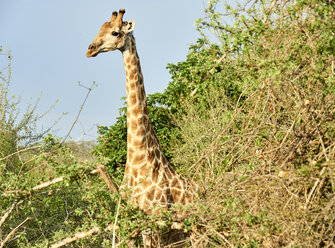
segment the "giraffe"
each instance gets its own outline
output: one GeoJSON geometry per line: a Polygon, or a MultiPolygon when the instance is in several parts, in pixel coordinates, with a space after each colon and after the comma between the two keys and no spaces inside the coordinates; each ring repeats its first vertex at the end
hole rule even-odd
{"type": "MultiPolygon", "coordinates": [[[[187,205],[193,201],[197,190],[194,184],[176,173],[163,153],[159,141],[152,125],[149,119],[146,101],[146,96],[144,86],[144,82],[139,58],[133,34],[135,23],[134,21],[124,22],[123,17],[126,9],[120,9],[118,13],[114,11],[110,20],[103,24],[99,32],[88,49],[86,57],[94,57],[101,53],[117,50],[121,51],[123,56],[126,74],[127,116],[127,159],[123,183],[121,187],[124,193],[129,188],[130,196],[130,202],[141,209],[147,214],[158,214],[176,204],[187,205]]],[[[157,247],[153,240],[145,236],[144,245],[147,247],[157,247]]]]}

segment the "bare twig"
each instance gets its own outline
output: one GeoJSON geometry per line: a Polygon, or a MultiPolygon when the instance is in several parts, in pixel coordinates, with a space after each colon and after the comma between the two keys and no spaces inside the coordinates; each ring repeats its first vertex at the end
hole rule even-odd
{"type": "Polygon", "coordinates": [[[2,248],[6,245],[5,244],[15,232],[30,220],[32,219],[28,217],[26,220],[25,220],[11,231],[3,241],[0,246],[0,248],[2,248]]]}
{"type": "Polygon", "coordinates": [[[36,149],[41,147],[41,145],[36,146],[30,147],[29,147],[15,152],[6,156],[7,157],[0,158],[0,162],[1,161],[5,160],[17,154],[30,150],[36,149]]]}
{"type": "MultiPolygon", "coordinates": [[[[77,233],[72,237],[68,237],[64,239],[57,243],[51,245],[50,248],[58,248],[66,245],[76,241],[80,239],[92,236],[98,234],[102,233],[101,228],[99,227],[93,227],[93,228],[85,232],[81,232],[77,233]]],[[[105,231],[109,231],[111,228],[112,224],[110,224],[103,230],[105,231]]]]}
{"type": "Polygon", "coordinates": [[[61,147],[69,136],[71,132],[78,120],[82,110],[83,110],[83,108],[90,93],[95,85],[95,82],[92,83],[94,84],[90,87],[88,87],[81,85],[79,82],[79,86],[80,86],[88,90],[87,94],[82,104],[81,105],[78,113],[75,120],[72,125],[69,131],[66,135],[63,140],[60,144],[61,147]]]}
{"type": "MultiPolygon", "coordinates": [[[[46,182],[42,183],[38,185],[37,185],[30,190],[32,191],[37,191],[39,190],[47,187],[60,182],[64,180],[64,176],[63,176],[56,178],[46,182]]],[[[11,191],[6,191],[0,196],[5,196],[9,194],[23,194],[23,195],[28,193],[30,191],[24,191],[15,190],[11,191]]]]}
{"type": "Polygon", "coordinates": [[[80,232],[76,234],[72,237],[68,237],[55,244],[51,245],[51,248],[58,248],[66,245],[80,239],[92,236],[92,235],[99,234],[101,231],[100,227],[95,227],[85,232],[80,232]]]}
{"type": "Polygon", "coordinates": [[[39,190],[43,188],[45,188],[51,185],[55,184],[64,180],[64,176],[62,176],[51,180],[38,185],[32,188],[33,191],[35,191],[39,190]]]}
{"type": "MultiPolygon", "coordinates": [[[[93,170],[88,173],[92,174],[96,174],[98,172],[103,179],[106,183],[108,187],[112,192],[119,193],[111,178],[108,173],[107,169],[102,165],[98,165],[96,170],[93,170]]],[[[31,191],[37,191],[41,189],[45,188],[58,183],[64,180],[66,178],[63,176],[61,176],[40,184],[32,188],[31,191]]],[[[9,194],[26,194],[30,191],[24,191],[15,190],[11,191],[6,191],[0,196],[5,196],[9,194]]]]}
{"type": "Polygon", "coordinates": [[[119,200],[116,214],[113,228],[113,235],[112,248],[115,248],[116,230],[117,228],[117,222],[119,211],[120,206],[121,202],[121,198],[120,196],[119,200]]]}
{"type": "MultiPolygon", "coordinates": [[[[309,203],[316,189],[320,182],[320,180],[318,177],[314,184],[311,191],[310,192],[307,199],[305,204],[304,209],[307,209],[309,203]]],[[[329,158],[328,158],[325,146],[320,132],[317,125],[316,124],[316,129],[319,136],[320,142],[323,150],[322,151],[324,155],[327,162],[329,162],[329,158]]],[[[327,167],[323,167],[320,173],[320,178],[323,175],[326,168],[327,167]]],[[[314,117],[312,116],[314,121],[315,121],[314,117]]]]}
{"type": "Polygon", "coordinates": [[[13,210],[14,208],[18,203],[17,201],[14,201],[10,208],[9,208],[3,216],[0,221],[0,228],[13,210]]]}
{"type": "MultiPolygon", "coordinates": [[[[236,119],[243,108],[244,107],[244,103],[237,111],[234,116],[231,120],[227,125],[226,127],[216,138],[209,146],[210,147],[207,151],[207,152],[202,155],[193,165],[188,168],[188,170],[190,170],[194,168],[197,165],[210,154],[213,150],[216,143],[220,140],[227,130],[227,129],[231,127],[231,125],[235,120],[236,119]]],[[[251,97],[253,95],[252,93],[251,97]]]]}
{"type": "Polygon", "coordinates": [[[97,165],[97,170],[102,178],[104,180],[108,187],[110,191],[111,191],[115,193],[119,193],[109,174],[105,166],[100,164],[101,165],[97,165]]]}
{"type": "MultiPolygon", "coordinates": [[[[140,230],[140,228],[135,229],[132,233],[131,233],[127,236],[130,237],[135,237],[137,234],[138,236],[138,234],[140,230]]],[[[128,239],[124,239],[118,243],[116,247],[118,247],[128,239]]]]}

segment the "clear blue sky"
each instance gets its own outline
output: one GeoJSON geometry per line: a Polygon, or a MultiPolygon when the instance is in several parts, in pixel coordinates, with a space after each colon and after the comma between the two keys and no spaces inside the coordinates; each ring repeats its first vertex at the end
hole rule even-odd
{"type": "MultiPolygon", "coordinates": [[[[55,127],[57,136],[61,137],[65,135],[73,122],[87,91],[77,85],[79,80],[83,85],[90,86],[94,80],[99,85],[90,94],[79,120],[71,135],[74,140],[83,134],[84,130],[88,133],[86,140],[97,138],[96,125],[112,125],[118,115],[118,110],[122,105],[121,97],[125,96],[125,74],[122,56],[119,51],[101,54],[94,58],[85,58],[87,48],[98,32],[101,25],[111,17],[112,11],[122,8],[126,9],[124,20],[135,20],[136,24],[134,32],[141,61],[147,93],[162,92],[170,80],[170,76],[166,68],[167,63],[175,63],[185,60],[189,44],[194,43],[198,36],[194,26],[196,19],[204,16],[204,0],[99,0],[95,1],[83,0],[0,0],[0,44],[5,49],[10,48],[13,57],[12,70],[11,93],[22,96],[22,104],[20,108],[24,109],[26,104],[31,103],[42,93],[42,97],[37,111],[41,113],[45,111],[58,99],[55,109],[43,119],[39,126],[49,127],[64,112],[69,112],[55,127]]],[[[5,65],[5,61],[1,60],[0,71],[5,65]]]]}

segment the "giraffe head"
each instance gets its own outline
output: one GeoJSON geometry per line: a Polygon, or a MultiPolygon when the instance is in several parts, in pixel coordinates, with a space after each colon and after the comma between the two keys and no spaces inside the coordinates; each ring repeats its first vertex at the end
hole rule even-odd
{"type": "Polygon", "coordinates": [[[135,23],[134,21],[124,22],[122,19],[126,9],[120,9],[118,14],[115,10],[109,22],[105,22],[102,26],[98,34],[92,43],[89,47],[86,56],[89,57],[93,57],[99,54],[104,52],[113,51],[117,49],[122,51],[125,46],[126,46],[127,42],[128,35],[133,31],[135,23]]]}

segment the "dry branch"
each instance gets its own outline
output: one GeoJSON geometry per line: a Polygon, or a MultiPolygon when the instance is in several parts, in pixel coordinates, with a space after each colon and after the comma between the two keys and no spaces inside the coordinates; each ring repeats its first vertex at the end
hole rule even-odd
{"type": "MultiPolygon", "coordinates": [[[[237,111],[234,116],[230,121],[225,128],[215,139],[209,146],[210,147],[195,163],[187,169],[189,170],[193,169],[196,166],[206,158],[209,154],[215,150],[215,146],[217,143],[223,136],[226,132],[231,126],[231,125],[239,115],[242,110],[244,106],[244,104],[243,103],[241,107],[237,109],[237,111]]],[[[242,95],[241,93],[239,101],[242,95]]],[[[252,95],[250,97],[254,95],[252,93],[252,95]]]]}
{"type": "Polygon", "coordinates": [[[115,248],[116,232],[117,226],[117,222],[119,211],[120,206],[121,202],[121,198],[120,196],[119,200],[116,214],[113,228],[113,235],[112,248],[115,248]]]}
{"type": "MultiPolygon", "coordinates": [[[[51,245],[51,248],[58,248],[66,245],[83,238],[89,237],[93,235],[99,234],[102,232],[100,227],[95,227],[85,232],[80,232],[76,234],[72,237],[68,237],[55,244],[51,245]]],[[[113,225],[114,224],[111,224],[107,226],[104,231],[109,231],[113,225]]]]}
{"type": "Polygon", "coordinates": [[[105,166],[100,164],[101,165],[97,165],[97,170],[99,173],[102,179],[104,180],[108,187],[110,191],[114,192],[115,193],[119,193],[109,174],[105,166]]]}
{"type": "Polygon", "coordinates": [[[34,191],[36,191],[47,187],[51,185],[55,184],[64,180],[64,176],[62,176],[51,180],[47,182],[45,182],[36,186],[31,189],[34,191]]]}
{"type": "Polygon", "coordinates": [[[80,86],[88,90],[87,94],[86,95],[82,104],[81,105],[75,120],[74,121],[70,129],[64,138],[60,145],[61,147],[65,142],[66,140],[69,136],[71,132],[78,120],[81,113],[86,102],[88,98],[90,93],[95,85],[94,81],[93,84],[90,88],[84,86],[79,83],[79,87],[80,86]]]}
{"type": "Polygon", "coordinates": [[[20,228],[26,223],[30,220],[32,219],[28,217],[26,220],[25,220],[11,231],[7,236],[2,243],[1,242],[0,248],[2,248],[6,245],[5,244],[16,231],[20,228]]]}
{"type": "Polygon", "coordinates": [[[1,161],[5,160],[17,154],[28,151],[29,150],[31,150],[36,149],[41,147],[41,145],[39,145],[37,146],[30,147],[20,150],[19,150],[6,156],[2,158],[0,158],[0,162],[1,161]]]}
{"type": "MultiPolygon", "coordinates": [[[[47,187],[60,182],[64,180],[64,176],[63,176],[56,178],[46,182],[40,184],[32,188],[31,191],[37,191],[39,190],[47,187]]],[[[14,191],[6,191],[0,196],[5,196],[9,194],[19,194],[24,195],[28,193],[28,191],[12,190],[14,191]]]]}
{"type": "Polygon", "coordinates": [[[3,216],[0,221],[0,227],[1,227],[12,211],[17,204],[19,202],[15,201],[14,201],[10,208],[9,208],[3,216]]]}

